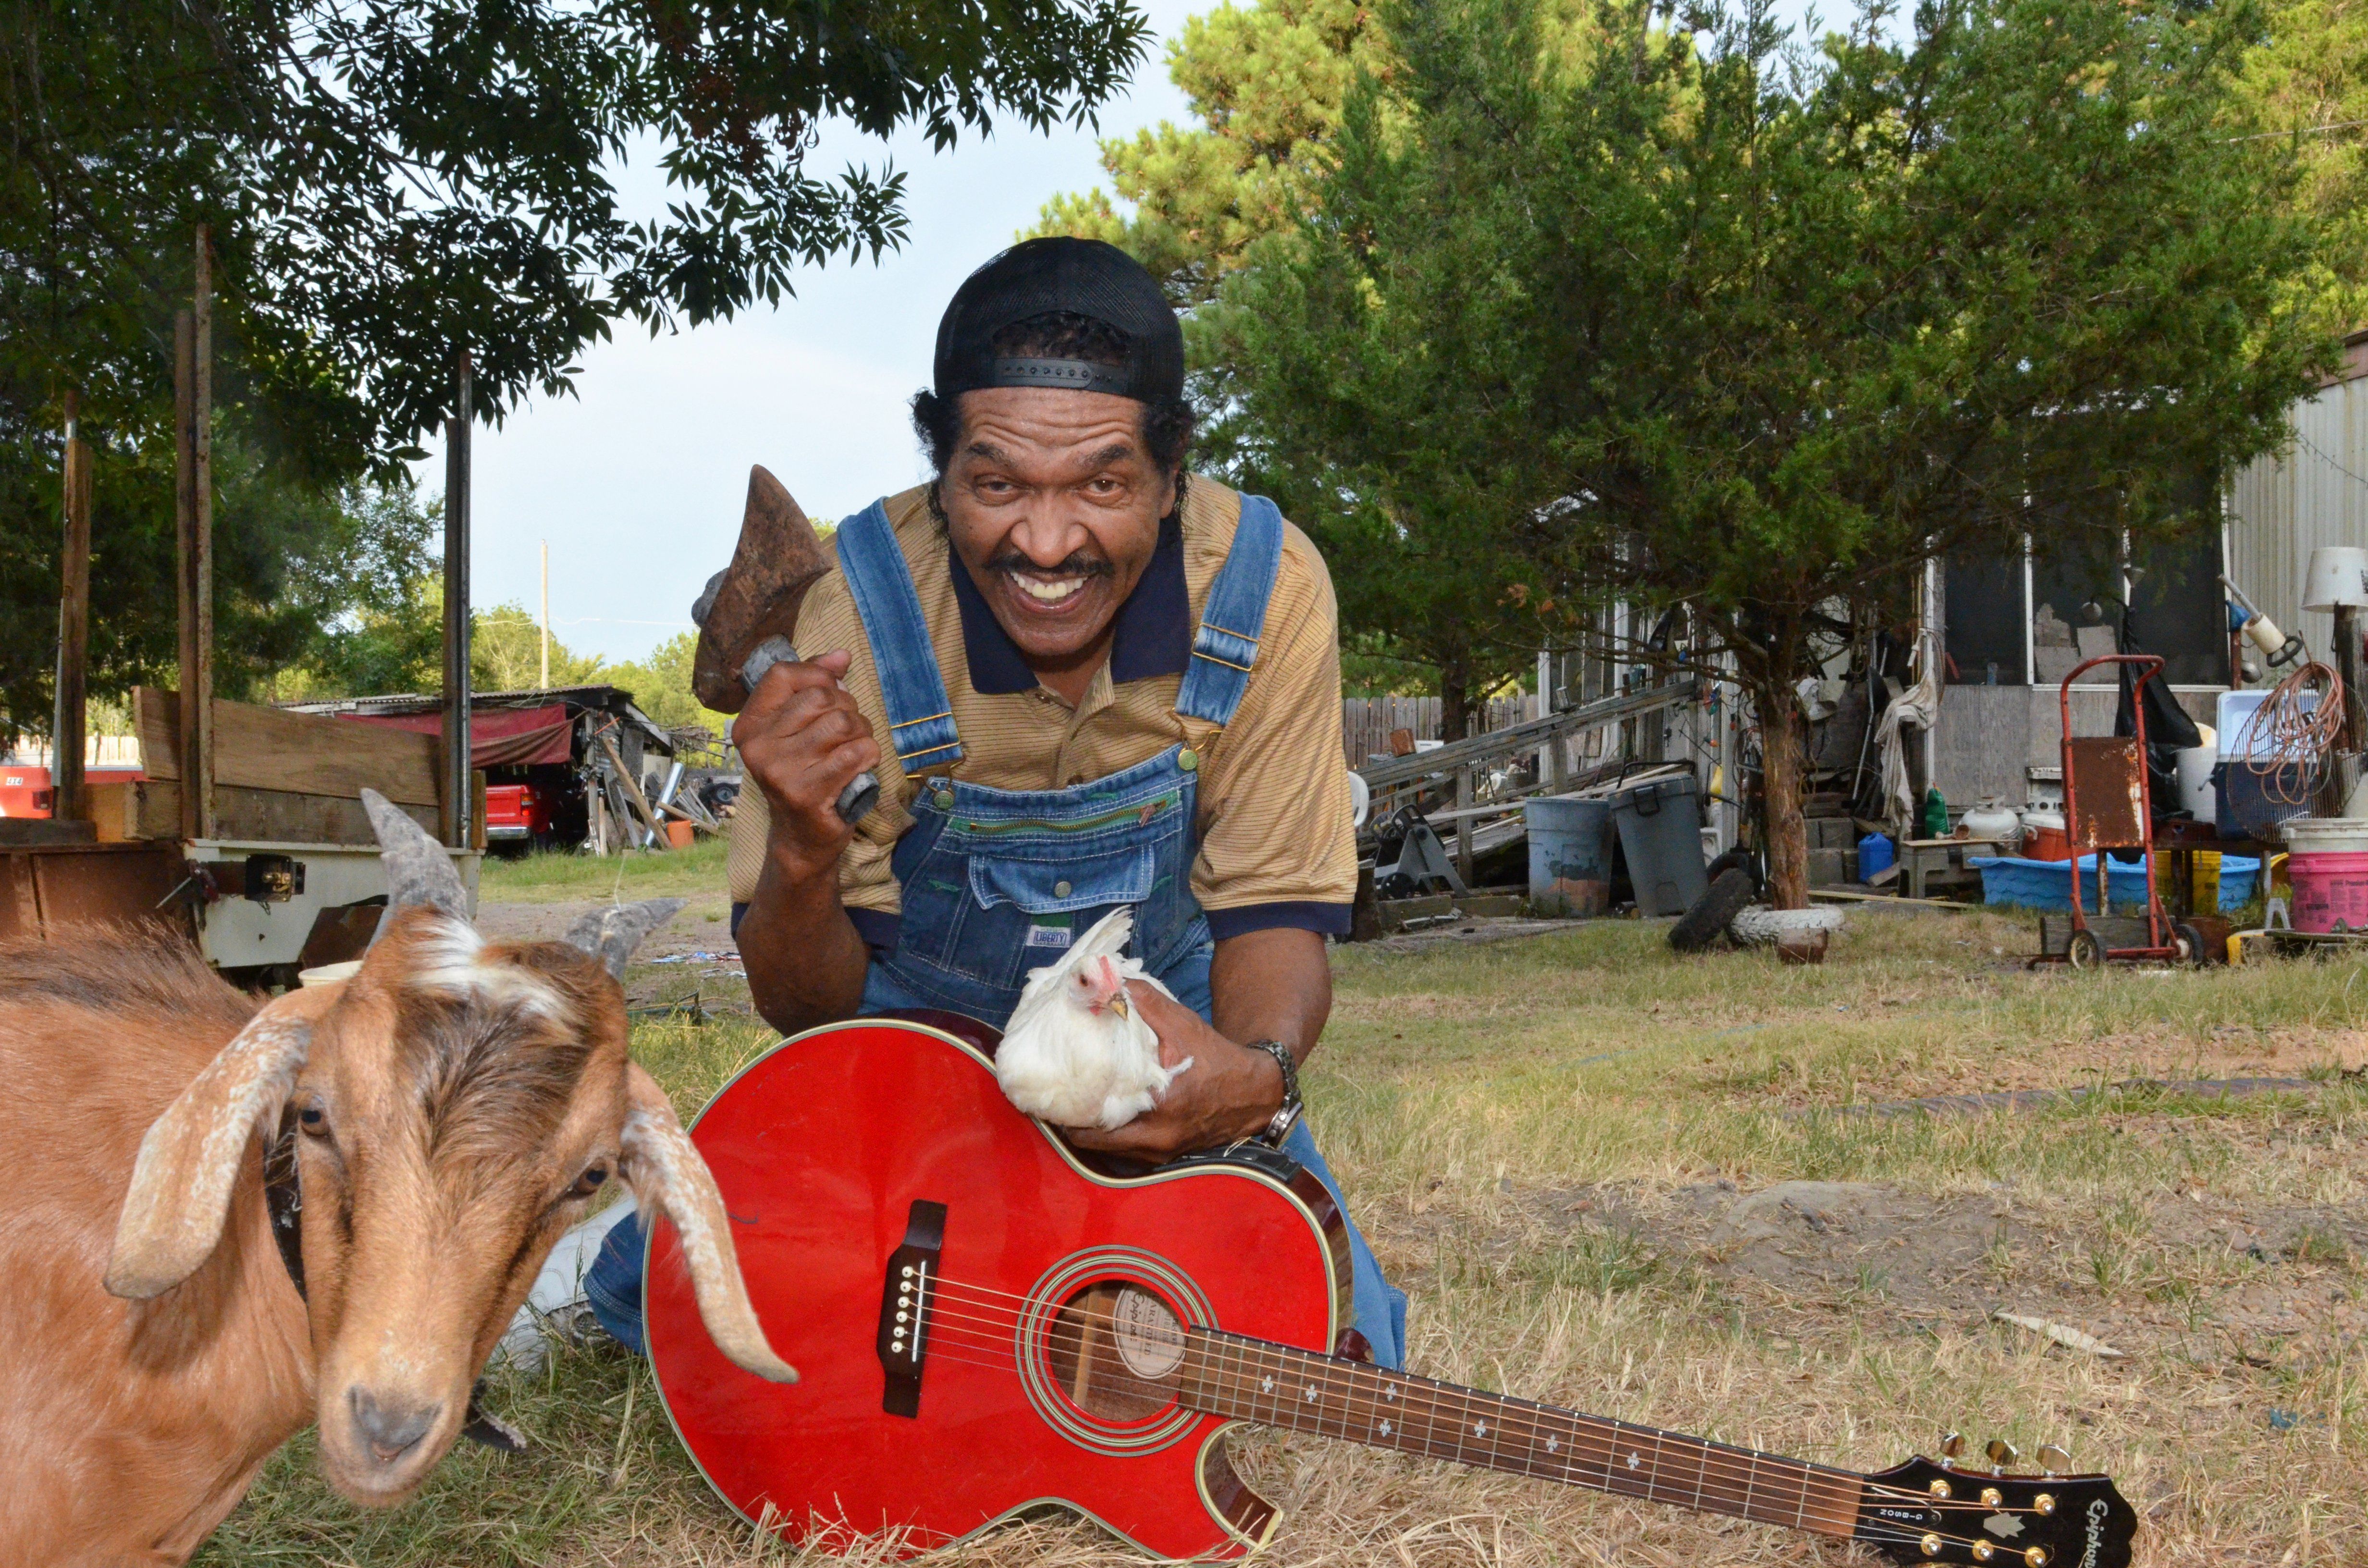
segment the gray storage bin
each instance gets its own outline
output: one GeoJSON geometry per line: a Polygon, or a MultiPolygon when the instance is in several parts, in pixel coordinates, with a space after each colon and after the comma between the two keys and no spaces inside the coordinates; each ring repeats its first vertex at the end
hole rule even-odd
{"type": "Polygon", "coordinates": [[[1639,913],[1647,916],[1683,914],[1708,888],[1701,843],[1701,816],[1698,780],[1690,773],[1639,784],[1611,795],[1612,815],[1639,913]]]}

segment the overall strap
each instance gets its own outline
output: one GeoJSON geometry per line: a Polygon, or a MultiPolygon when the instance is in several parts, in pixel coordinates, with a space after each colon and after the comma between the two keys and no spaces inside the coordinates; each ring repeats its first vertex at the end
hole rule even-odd
{"type": "Polygon", "coordinates": [[[1230,722],[1245,693],[1257,653],[1283,547],[1284,527],[1279,508],[1266,497],[1243,494],[1238,526],[1226,559],[1212,584],[1192,646],[1190,662],[1177,699],[1177,712],[1223,726],[1230,722]]]}
{"type": "Polygon", "coordinates": [[[848,585],[872,654],[890,725],[890,745],[907,774],[952,765],[963,756],[929,631],[907,565],[888,520],[883,502],[879,501],[840,524],[837,535],[840,569],[848,585]]]}

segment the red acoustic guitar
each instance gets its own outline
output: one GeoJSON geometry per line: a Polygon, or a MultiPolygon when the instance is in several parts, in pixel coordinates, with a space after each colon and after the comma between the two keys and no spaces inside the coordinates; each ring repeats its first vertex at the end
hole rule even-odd
{"type": "Polygon", "coordinates": [[[941,1014],[939,1025],[865,1019],[789,1040],[745,1071],[700,1114],[692,1131],[731,1211],[741,1267],[768,1335],[804,1380],[783,1387],[738,1371],[708,1341],[672,1229],[655,1227],[646,1283],[648,1346],[665,1402],[682,1440],[714,1487],[742,1515],[791,1539],[844,1546],[880,1535],[906,1555],[945,1545],[1026,1507],[1060,1504],[1164,1559],[1235,1559],[1265,1539],[1277,1516],[1230,1469],[1224,1432],[1236,1421],[1284,1427],[1875,1545],[1901,1562],[2116,1568],[2129,1562],[2135,1515],[2104,1475],[2002,1473],[1920,1459],[1866,1475],[1385,1370],[1355,1357],[1342,1225],[1322,1186],[1285,1164],[1206,1160],[1130,1178],[1100,1175],[1008,1104],[991,1074],[992,1034],[941,1014]]]}

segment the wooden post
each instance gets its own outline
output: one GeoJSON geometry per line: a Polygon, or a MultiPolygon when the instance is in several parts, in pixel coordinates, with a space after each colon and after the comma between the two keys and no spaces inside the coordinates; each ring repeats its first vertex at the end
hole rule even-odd
{"type": "Polygon", "coordinates": [[[447,423],[447,467],[444,506],[444,576],[443,722],[446,765],[444,841],[461,848],[471,844],[471,604],[470,600],[472,376],[472,358],[465,349],[457,356],[454,412],[447,423]]]}
{"type": "Polygon", "coordinates": [[[63,490],[64,529],[55,717],[52,729],[52,817],[59,821],[78,820],[88,814],[85,788],[85,701],[91,541],[92,473],[90,453],[78,434],[78,392],[70,390],[64,395],[65,432],[63,490]]]}
{"type": "MultiPolygon", "coordinates": [[[[1460,874],[1468,887],[1476,884],[1472,834],[1472,819],[1468,814],[1458,814],[1455,824],[1455,856],[1460,874]]],[[[1455,806],[1460,813],[1466,812],[1474,802],[1473,767],[1466,765],[1458,768],[1456,774],[1455,806]]]]}
{"type": "Polygon", "coordinates": [[[214,835],[211,693],[213,630],[211,538],[212,503],[211,474],[211,261],[209,231],[199,224],[196,233],[192,307],[176,315],[176,504],[178,635],[183,836],[206,839],[214,835]]]}

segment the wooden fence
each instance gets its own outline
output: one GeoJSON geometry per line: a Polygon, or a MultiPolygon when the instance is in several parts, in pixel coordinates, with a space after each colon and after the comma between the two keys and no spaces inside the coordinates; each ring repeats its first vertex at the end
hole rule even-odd
{"type": "MultiPolygon", "coordinates": [[[[1391,753],[1390,737],[1395,730],[1410,729],[1417,740],[1441,740],[1442,700],[1436,697],[1408,698],[1343,699],[1344,752],[1351,769],[1365,767],[1374,755],[1387,756],[1391,753]]],[[[1525,695],[1492,699],[1487,704],[1483,731],[1491,733],[1534,716],[1535,699],[1525,695]]]]}

